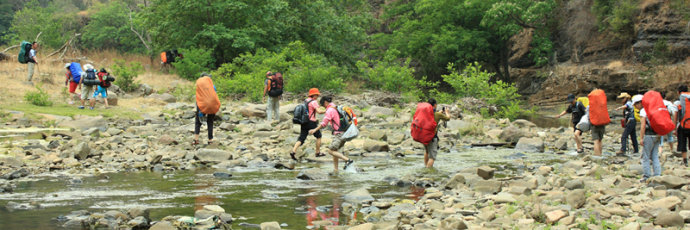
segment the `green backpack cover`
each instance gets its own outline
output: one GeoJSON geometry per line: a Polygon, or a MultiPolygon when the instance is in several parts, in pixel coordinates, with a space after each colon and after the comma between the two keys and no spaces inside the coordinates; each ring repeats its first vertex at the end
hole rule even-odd
{"type": "Polygon", "coordinates": [[[18,61],[23,64],[25,64],[29,62],[29,56],[32,44],[31,43],[23,40],[20,46],[20,51],[18,55],[18,61]]]}

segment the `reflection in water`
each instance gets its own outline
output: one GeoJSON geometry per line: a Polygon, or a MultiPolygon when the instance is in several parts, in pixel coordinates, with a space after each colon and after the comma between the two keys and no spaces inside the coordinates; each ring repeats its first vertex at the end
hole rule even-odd
{"type": "Polygon", "coordinates": [[[317,196],[308,196],[306,202],[309,207],[306,215],[307,225],[309,226],[313,226],[313,221],[320,221],[322,220],[331,222],[334,225],[339,225],[340,212],[340,200],[336,198],[331,199],[333,204],[331,209],[326,208],[328,207],[323,206],[319,207],[316,202],[317,196]]]}
{"type": "Polygon", "coordinates": [[[422,197],[424,196],[425,192],[425,188],[412,185],[411,187],[410,185],[410,198],[416,201],[417,201],[422,197]]]}
{"type": "Polygon", "coordinates": [[[203,191],[205,191],[209,188],[214,186],[213,180],[204,179],[198,180],[199,179],[195,180],[195,188],[198,192],[199,190],[199,195],[195,196],[194,201],[194,210],[202,210],[204,205],[210,205],[215,204],[218,199],[218,198],[212,195],[209,195],[211,194],[203,191]]]}

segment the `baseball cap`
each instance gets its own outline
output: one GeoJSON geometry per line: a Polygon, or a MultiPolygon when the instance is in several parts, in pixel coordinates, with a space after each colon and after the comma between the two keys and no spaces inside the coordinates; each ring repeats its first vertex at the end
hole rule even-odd
{"type": "Polygon", "coordinates": [[[573,94],[569,94],[567,97],[567,102],[571,103],[571,102],[575,100],[575,96],[573,94]]]}
{"type": "Polygon", "coordinates": [[[632,99],[632,103],[634,104],[641,101],[643,97],[643,95],[638,95],[640,94],[633,96],[632,99]]]}

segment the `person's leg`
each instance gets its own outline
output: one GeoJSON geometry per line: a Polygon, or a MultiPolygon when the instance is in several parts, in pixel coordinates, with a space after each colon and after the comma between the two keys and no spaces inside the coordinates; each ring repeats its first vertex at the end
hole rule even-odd
{"type": "Polygon", "coordinates": [[[28,69],[27,82],[31,82],[32,80],[32,79],[34,72],[35,63],[29,62],[28,65],[28,69]]]}
{"type": "Polygon", "coordinates": [[[434,137],[430,143],[429,142],[427,153],[428,151],[428,160],[426,163],[425,167],[429,168],[433,168],[433,165],[437,156],[438,150],[438,138],[434,137]]]}
{"type": "Polygon", "coordinates": [[[302,142],[301,141],[297,141],[294,145],[292,150],[291,152],[293,153],[297,151],[298,147],[302,145],[302,142]]]}
{"type": "Polygon", "coordinates": [[[109,106],[107,97],[108,95],[107,89],[108,88],[104,89],[103,96],[104,103],[106,108],[109,106]]]}
{"type": "Polygon", "coordinates": [[[269,96],[267,101],[266,108],[266,120],[271,122],[273,113],[272,108],[272,97],[269,96]]]}
{"type": "Polygon", "coordinates": [[[581,131],[579,130],[575,130],[574,135],[574,136],[576,143],[578,151],[584,150],[583,149],[583,147],[581,137],[581,131]]]}
{"type": "Polygon", "coordinates": [[[644,140],[643,141],[644,145],[643,146],[641,163],[643,168],[643,181],[646,181],[650,176],[651,178],[650,159],[652,150],[656,148],[653,145],[652,136],[645,136],[644,140]]]}
{"type": "Polygon", "coordinates": [[[208,135],[209,142],[213,141],[213,129],[215,114],[208,114],[207,117],[208,135]]]}
{"type": "Polygon", "coordinates": [[[601,156],[602,154],[602,141],[600,140],[594,140],[594,154],[597,156],[601,156]]]}
{"type": "Polygon", "coordinates": [[[84,108],[86,99],[88,98],[88,92],[85,92],[85,90],[87,90],[86,86],[82,85],[81,90],[81,101],[80,99],[81,103],[81,107],[79,108],[84,108]]]}
{"type": "Polygon", "coordinates": [[[636,142],[636,140],[632,137],[634,134],[635,128],[634,119],[630,119],[626,124],[624,131],[621,138],[621,145],[620,152],[624,154],[627,152],[628,137],[631,137],[631,141],[636,142]]]}
{"type": "Polygon", "coordinates": [[[274,114],[274,118],[276,121],[280,121],[280,115],[279,111],[280,103],[280,97],[274,97],[272,98],[274,101],[273,106],[274,114]]]}
{"type": "Polygon", "coordinates": [[[197,142],[198,142],[200,130],[201,124],[202,126],[199,115],[199,111],[198,107],[197,107],[195,115],[195,122],[194,137],[194,141],[197,142]]]}
{"type": "Polygon", "coordinates": [[[428,165],[429,157],[429,148],[428,146],[430,145],[424,145],[425,150],[424,159],[424,165],[426,168],[427,163],[428,165]]]}
{"type": "Polygon", "coordinates": [[[690,137],[686,131],[685,133],[685,130],[679,128],[676,132],[677,132],[678,145],[677,146],[677,151],[682,153],[681,154],[683,163],[686,167],[688,166],[687,153],[687,147],[689,142],[690,137]]]}
{"type": "MultiPolygon", "coordinates": [[[[322,135],[321,130],[320,130],[316,132],[312,135],[316,138],[316,146],[315,153],[316,157],[325,156],[325,154],[322,154],[321,151],[322,139],[322,135]]],[[[309,127],[310,129],[314,129],[317,128],[318,124],[315,122],[310,122],[310,126],[309,127]]]]}
{"type": "Polygon", "coordinates": [[[631,135],[630,133],[634,153],[639,153],[639,145],[637,137],[636,125],[637,123],[635,119],[631,119],[631,122],[628,123],[631,125],[631,131],[632,129],[631,135]]]}
{"type": "MultiPolygon", "coordinates": [[[[656,148],[652,148],[652,151],[650,157],[651,159],[654,172],[653,176],[660,176],[661,172],[661,167],[659,159],[659,151],[656,151],[660,148],[654,147],[656,148]]],[[[655,137],[657,138],[653,138],[654,142],[654,146],[661,146],[660,141],[660,137],[655,137]]]]}
{"type": "Polygon", "coordinates": [[[328,152],[332,157],[333,155],[334,165],[334,171],[337,172],[338,170],[338,159],[342,159],[347,163],[350,159],[339,152],[337,151],[340,149],[344,146],[345,142],[345,141],[340,138],[340,135],[336,135],[331,143],[328,148],[328,152]]]}

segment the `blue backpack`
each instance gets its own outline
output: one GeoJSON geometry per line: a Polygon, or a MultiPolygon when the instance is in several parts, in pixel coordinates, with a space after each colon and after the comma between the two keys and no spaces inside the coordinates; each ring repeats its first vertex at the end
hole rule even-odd
{"type": "Polygon", "coordinates": [[[79,83],[81,78],[82,72],[82,68],[80,64],[81,63],[73,62],[72,61],[69,68],[74,82],[79,83]]]}

